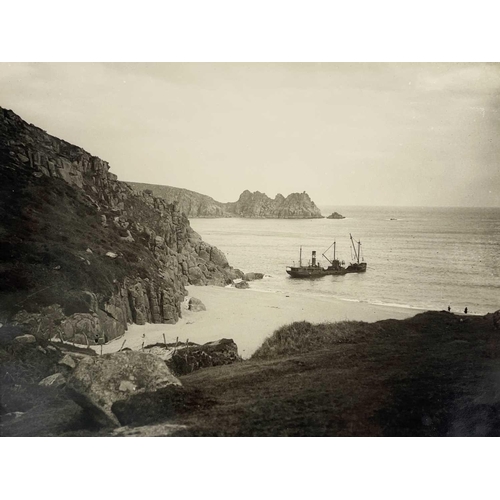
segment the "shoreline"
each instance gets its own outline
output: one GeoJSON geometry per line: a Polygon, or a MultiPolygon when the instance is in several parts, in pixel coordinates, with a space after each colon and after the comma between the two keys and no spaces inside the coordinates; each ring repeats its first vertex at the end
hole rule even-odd
{"type": "MultiPolygon", "coordinates": [[[[249,358],[264,341],[269,336],[279,327],[297,321],[307,321],[311,323],[337,322],[346,320],[372,322],[387,319],[405,319],[426,310],[403,307],[343,300],[338,298],[318,295],[307,295],[298,293],[252,289],[238,289],[230,287],[204,286],[191,286],[186,287],[189,293],[188,298],[196,297],[206,305],[207,311],[194,312],[187,310],[187,300],[183,304],[182,318],[175,324],[160,324],[130,325],[124,335],[114,339],[101,347],[103,354],[117,352],[121,347],[139,351],[142,346],[164,341],[163,337],[169,343],[190,341],[201,344],[223,338],[233,339],[237,345],[239,354],[245,359],[249,358]]],[[[101,345],[90,345],[93,350],[100,354],[101,345]]]]}

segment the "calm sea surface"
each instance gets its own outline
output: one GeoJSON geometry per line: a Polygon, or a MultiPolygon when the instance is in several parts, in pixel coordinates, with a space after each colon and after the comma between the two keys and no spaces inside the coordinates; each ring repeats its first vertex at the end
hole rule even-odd
{"type": "MultiPolygon", "coordinates": [[[[426,309],[441,310],[450,305],[453,312],[462,311],[467,306],[470,314],[483,314],[500,309],[500,208],[477,208],[325,207],[321,210],[325,215],[337,210],[347,218],[342,220],[317,219],[307,220],[222,219],[191,219],[191,225],[207,242],[216,246],[226,254],[231,265],[246,272],[255,271],[270,275],[263,280],[251,282],[252,288],[270,292],[276,291],[334,296],[339,299],[426,309]],[[349,232],[362,243],[362,254],[368,266],[366,273],[340,276],[327,276],[313,280],[292,279],[286,274],[285,267],[299,260],[299,247],[303,246],[303,262],[310,260],[311,250],[316,250],[322,264],[328,264],[321,254],[337,239],[337,257],[347,263],[352,260],[349,232]]],[[[332,258],[332,248],[327,255],[332,258]]]]}

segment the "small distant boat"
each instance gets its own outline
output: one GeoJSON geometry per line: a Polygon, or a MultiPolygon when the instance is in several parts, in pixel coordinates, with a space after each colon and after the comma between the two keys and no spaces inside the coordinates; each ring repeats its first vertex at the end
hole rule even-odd
{"type": "Polygon", "coordinates": [[[312,251],[311,262],[307,265],[302,265],[302,246],[300,249],[299,266],[290,266],[286,268],[286,272],[293,278],[314,278],[329,275],[341,275],[349,273],[358,273],[366,271],[367,265],[365,262],[360,262],[360,257],[361,241],[357,242],[358,247],[356,251],[356,248],[351,234],[350,236],[356,260],[356,262],[352,263],[346,268],[344,261],[339,261],[336,257],[336,244],[335,240],[326,251],[321,255],[328,261],[330,265],[326,267],[321,266],[316,257],[316,251],[312,251]],[[334,247],[333,259],[331,260],[325,255],[332,246],[334,247]]]}

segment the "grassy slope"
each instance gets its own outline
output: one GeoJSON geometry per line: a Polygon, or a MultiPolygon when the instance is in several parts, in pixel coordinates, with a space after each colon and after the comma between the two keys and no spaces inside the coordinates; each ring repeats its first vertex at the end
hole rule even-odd
{"type": "Polygon", "coordinates": [[[429,312],[404,321],[388,320],[374,324],[350,323],[312,326],[306,323],[293,324],[278,331],[256,354],[250,361],[228,366],[204,369],[181,378],[186,388],[197,388],[209,399],[215,401],[214,405],[197,411],[179,421],[190,428],[183,433],[190,435],[301,436],[369,436],[374,435],[397,436],[490,435],[500,434],[500,406],[492,392],[494,372],[500,357],[500,332],[494,330],[491,318],[467,317],[463,318],[447,313],[433,313],[429,312]],[[286,339],[286,331],[291,332],[292,339],[286,339]]]}

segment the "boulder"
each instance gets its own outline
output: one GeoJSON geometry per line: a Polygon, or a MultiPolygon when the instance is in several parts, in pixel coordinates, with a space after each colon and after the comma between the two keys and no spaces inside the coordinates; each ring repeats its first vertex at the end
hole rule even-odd
{"type": "Polygon", "coordinates": [[[237,280],[239,281],[235,281],[234,286],[239,289],[245,289],[249,288],[249,285],[247,281],[243,280],[237,280]]]}
{"type": "Polygon", "coordinates": [[[65,354],[63,358],[57,363],[60,365],[65,366],[71,369],[74,369],[76,366],[75,360],[68,354],[65,354]]]}
{"type": "Polygon", "coordinates": [[[263,279],[264,275],[265,274],[260,273],[250,272],[251,273],[246,273],[244,276],[244,280],[249,281],[257,280],[259,279],[263,279]]]}
{"type": "Polygon", "coordinates": [[[56,373],[54,374],[49,376],[40,381],[39,384],[40,386],[49,387],[60,387],[66,384],[66,380],[64,376],[60,373],[56,373]]]}
{"type": "Polygon", "coordinates": [[[15,343],[20,344],[29,344],[36,343],[36,339],[34,335],[28,334],[24,334],[26,335],[21,335],[16,337],[13,339],[15,343]]]}
{"type": "Polygon", "coordinates": [[[175,374],[180,376],[205,367],[231,364],[241,360],[236,343],[231,339],[221,339],[216,341],[211,342],[201,345],[191,345],[179,348],[166,362],[175,374]]]}
{"type": "Polygon", "coordinates": [[[192,312],[206,311],[206,307],[201,300],[194,297],[189,298],[189,304],[188,306],[189,310],[194,311],[192,312]]]}
{"type": "MultiPolygon", "coordinates": [[[[120,409],[125,407],[127,415],[134,414],[133,407],[136,403],[141,405],[146,403],[150,408],[150,412],[155,413],[155,408],[163,408],[168,394],[161,390],[174,386],[181,386],[180,382],[172,373],[162,360],[151,354],[135,351],[124,351],[97,357],[91,357],[80,361],[67,383],[68,392],[73,399],[84,408],[88,410],[99,424],[107,426],[120,426],[120,409]],[[119,401],[124,404],[115,406],[119,401]],[[138,399],[136,395],[145,395],[138,399]]],[[[130,424],[130,418],[126,418],[127,423],[130,424]]],[[[144,407],[141,411],[147,411],[144,407]]]]}

